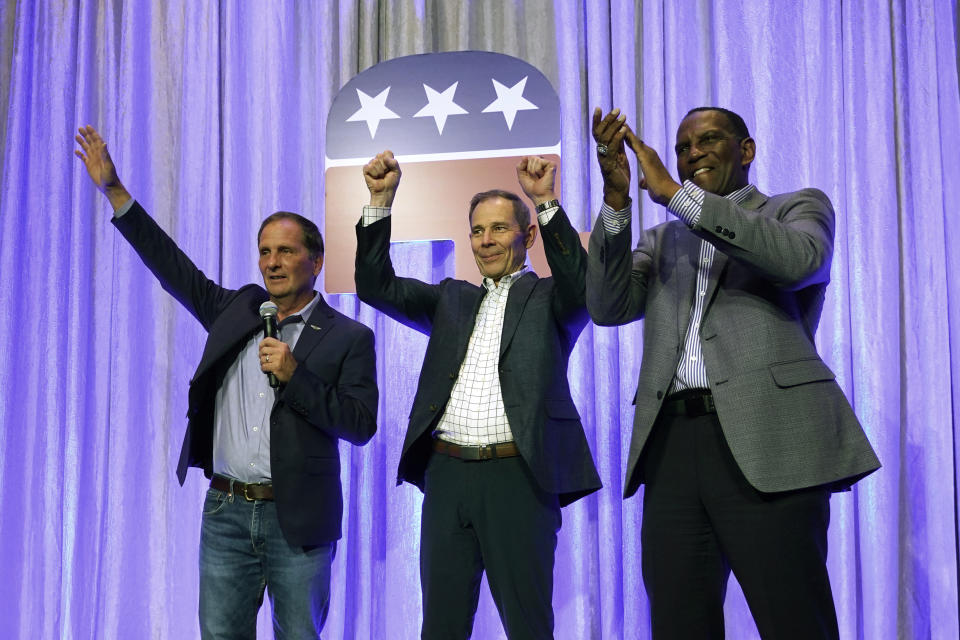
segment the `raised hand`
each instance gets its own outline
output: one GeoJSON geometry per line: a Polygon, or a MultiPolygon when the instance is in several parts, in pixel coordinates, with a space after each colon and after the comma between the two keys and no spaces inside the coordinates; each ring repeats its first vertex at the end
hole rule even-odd
{"type": "Polygon", "coordinates": [[[599,107],[593,112],[592,125],[593,137],[597,144],[597,156],[604,184],[604,201],[617,211],[626,207],[629,201],[629,193],[631,174],[623,140],[630,130],[625,122],[626,116],[616,108],[601,118],[601,111],[599,107]]]}
{"type": "Polygon", "coordinates": [[[666,206],[675,193],[680,189],[680,185],[672,178],[656,151],[647,145],[632,132],[628,131],[627,140],[631,148],[637,157],[639,168],[642,174],[639,186],[643,189],[647,190],[652,200],[662,205],[666,206]]]}
{"type": "Polygon", "coordinates": [[[75,139],[81,148],[74,150],[75,155],[82,160],[91,179],[100,191],[106,195],[115,209],[124,204],[131,197],[120,181],[115,166],[107,149],[106,143],[94,127],[87,125],[79,128],[75,139]]]}
{"type": "Polygon", "coordinates": [[[370,205],[388,207],[392,205],[401,177],[401,170],[399,164],[390,150],[386,150],[374,156],[363,168],[363,174],[366,184],[371,196],[370,205]]]}
{"type": "Polygon", "coordinates": [[[523,191],[536,205],[556,199],[554,190],[556,167],[555,163],[538,156],[528,156],[521,159],[516,168],[519,183],[523,191]]]}

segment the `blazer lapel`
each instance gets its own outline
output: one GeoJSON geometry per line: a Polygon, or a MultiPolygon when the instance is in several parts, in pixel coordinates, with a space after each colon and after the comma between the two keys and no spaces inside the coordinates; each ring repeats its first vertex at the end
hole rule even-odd
{"type": "Polygon", "coordinates": [[[310,316],[305,322],[305,326],[301,332],[293,351],[293,355],[298,362],[302,362],[320,341],[331,329],[336,321],[336,317],[332,310],[321,295],[318,302],[310,316]]]}
{"type": "MultiPolygon", "coordinates": [[[[708,277],[706,296],[706,306],[704,310],[704,316],[709,309],[720,282],[729,262],[729,257],[723,251],[715,250],[713,259],[708,277]]],[[[756,190],[740,205],[743,209],[758,210],[769,198],[758,190],[756,190]]]]}
{"type": "Polygon", "coordinates": [[[458,325],[458,330],[456,344],[463,347],[465,349],[474,328],[479,308],[486,293],[485,288],[471,285],[469,288],[461,288],[459,294],[459,317],[463,320],[458,325]]]}
{"type": "Polygon", "coordinates": [[[677,343],[682,344],[688,328],[693,302],[697,271],[699,264],[700,246],[701,240],[688,229],[684,224],[680,223],[674,226],[674,250],[673,263],[677,268],[676,276],[678,285],[675,290],[678,297],[676,302],[677,316],[674,326],[678,328],[677,343]]]}
{"type": "Polygon", "coordinates": [[[530,270],[512,284],[509,292],[504,315],[500,346],[500,357],[504,354],[516,332],[524,307],[538,280],[538,276],[530,270]]]}

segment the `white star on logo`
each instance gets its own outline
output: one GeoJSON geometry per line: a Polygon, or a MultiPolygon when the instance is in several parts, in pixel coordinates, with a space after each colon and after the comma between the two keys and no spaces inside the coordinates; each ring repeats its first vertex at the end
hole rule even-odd
{"type": "Polygon", "coordinates": [[[379,94],[372,98],[361,90],[357,89],[357,93],[361,104],[361,108],[348,118],[346,122],[362,121],[366,122],[372,140],[374,138],[379,124],[381,120],[401,118],[401,117],[385,106],[390,87],[389,86],[379,94]]]}
{"type": "Polygon", "coordinates": [[[527,77],[525,77],[512,87],[508,88],[493,78],[492,81],[498,98],[483,109],[483,113],[494,112],[502,112],[509,130],[511,130],[517,112],[523,110],[535,110],[540,108],[522,97],[527,77]]]}
{"type": "Polygon", "coordinates": [[[434,118],[438,131],[441,136],[447,117],[451,115],[467,114],[468,112],[453,101],[458,82],[456,82],[441,93],[440,93],[423,83],[423,86],[429,103],[419,110],[413,117],[425,117],[430,116],[434,118]]]}

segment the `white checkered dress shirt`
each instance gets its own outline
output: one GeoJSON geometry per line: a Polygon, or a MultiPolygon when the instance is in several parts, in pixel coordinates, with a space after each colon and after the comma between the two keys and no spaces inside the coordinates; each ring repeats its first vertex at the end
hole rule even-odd
{"type": "Polygon", "coordinates": [[[484,278],[483,285],[487,291],[481,303],[463,362],[444,412],[435,430],[438,438],[461,445],[476,446],[512,441],[513,437],[503,405],[498,368],[503,322],[509,291],[513,283],[529,270],[524,266],[521,270],[502,278],[497,286],[488,278],[484,278]]]}
{"type": "MultiPolygon", "coordinates": [[[[715,245],[702,239],[699,254],[695,293],[689,324],[677,370],[670,388],[670,393],[688,389],[709,389],[709,381],[702,357],[702,346],[699,332],[705,305],[709,274],[715,252],[715,245]]],[[[704,198],[704,191],[688,179],[667,205],[668,210],[693,229],[698,225],[704,198]]],[[[631,217],[631,205],[617,212],[604,203],[600,212],[605,234],[614,235],[627,227],[631,217]]],[[[757,190],[752,184],[724,196],[738,204],[743,202],[757,190]]]]}

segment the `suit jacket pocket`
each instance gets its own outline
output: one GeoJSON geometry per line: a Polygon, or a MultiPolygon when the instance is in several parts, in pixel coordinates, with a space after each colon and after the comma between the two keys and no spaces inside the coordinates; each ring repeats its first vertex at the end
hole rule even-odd
{"type": "Polygon", "coordinates": [[[768,366],[776,385],[782,388],[790,387],[812,382],[835,380],[835,374],[818,358],[808,358],[799,360],[777,363],[768,366]]]}
{"type": "Polygon", "coordinates": [[[304,466],[305,472],[310,475],[330,475],[339,474],[339,459],[334,457],[322,457],[310,456],[305,459],[304,466]]]}
{"type": "Polygon", "coordinates": [[[557,400],[545,399],[545,409],[546,413],[550,418],[559,419],[580,420],[579,414],[572,400],[559,399],[557,400]]]}

